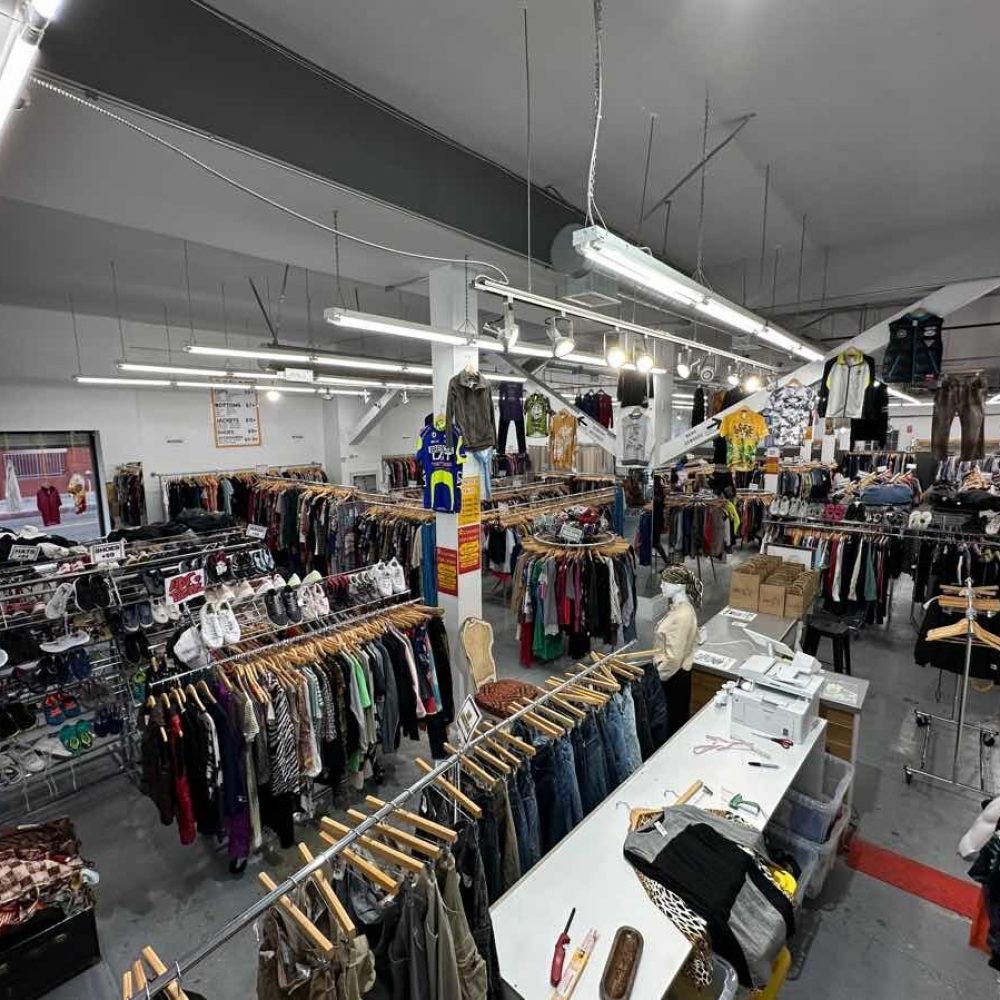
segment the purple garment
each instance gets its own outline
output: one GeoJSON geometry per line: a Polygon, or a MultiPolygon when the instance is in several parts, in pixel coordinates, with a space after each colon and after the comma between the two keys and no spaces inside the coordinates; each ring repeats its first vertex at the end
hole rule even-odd
{"type": "Polygon", "coordinates": [[[212,715],[217,721],[218,736],[223,764],[223,791],[225,822],[228,839],[228,855],[230,859],[242,859],[249,856],[252,837],[247,789],[242,724],[237,715],[237,706],[229,691],[220,685],[215,696],[221,711],[212,715]],[[226,724],[223,728],[218,725],[217,715],[224,715],[226,724]]]}

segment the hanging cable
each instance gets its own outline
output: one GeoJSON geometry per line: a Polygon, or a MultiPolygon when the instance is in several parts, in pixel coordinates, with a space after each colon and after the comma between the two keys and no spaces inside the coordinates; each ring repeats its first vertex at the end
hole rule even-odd
{"type": "MultiPolygon", "coordinates": [[[[464,258],[443,257],[404,250],[388,246],[342,231],[338,231],[259,192],[203,161],[180,147],[130,120],[47,80],[33,77],[30,82],[36,86],[69,100],[114,121],[168,149],[221,181],[268,206],[304,223],[362,246],[389,254],[439,263],[463,263],[464,258]]],[[[473,260],[469,262],[496,273],[504,283],[509,283],[509,277],[499,266],[487,261],[473,260]]]]}
{"type": "Polygon", "coordinates": [[[706,88],[703,124],[703,140],[702,144],[699,210],[697,241],[696,267],[693,276],[695,280],[703,284],[708,285],[703,268],[704,220],[707,160],[707,146],[710,104],[708,87],[706,88]]]}
{"type": "Polygon", "coordinates": [[[532,182],[531,177],[532,157],[531,85],[528,34],[528,10],[526,2],[523,7],[523,28],[526,90],[526,190],[527,212],[527,274],[528,292],[532,291],[532,182]]]}
{"type": "Polygon", "coordinates": [[[72,325],[75,343],[78,366],[77,374],[82,375],[82,359],[76,312],[74,300],[72,294],[68,294],[68,301],[70,309],[72,325]]]}
{"type": "Polygon", "coordinates": [[[596,166],[599,134],[603,111],[603,7],[602,0],[593,0],[595,51],[594,102],[594,121],[593,140],[588,174],[587,191],[587,223],[592,226],[596,217],[603,227],[608,228],[595,202],[596,166]]]}
{"type": "Polygon", "coordinates": [[[126,360],[126,348],[122,321],[121,316],[116,269],[115,263],[113,260],[109,262],[111,271],[114,301],[116,316],[120,339],[122,354],[122,360],[126,360]]]}

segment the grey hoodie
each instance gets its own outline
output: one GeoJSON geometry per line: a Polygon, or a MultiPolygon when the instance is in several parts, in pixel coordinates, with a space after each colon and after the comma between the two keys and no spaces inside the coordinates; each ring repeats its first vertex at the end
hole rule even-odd
{"type": "Polygon", "coordinates": [[[496,432],[490,384],[479,372],[470,373],[464,370],[450,379],[446,408],[446,425],[450,431],[456,424],[460,430],[465,448],[474,452],[496,446],[496,432]]]}

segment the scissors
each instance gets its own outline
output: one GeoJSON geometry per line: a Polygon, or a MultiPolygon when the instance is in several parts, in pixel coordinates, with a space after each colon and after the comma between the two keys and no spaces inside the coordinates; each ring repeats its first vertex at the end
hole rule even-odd
{"type": "Polygon", "coordinates": [[[776,737],[764,737],[772,742],[777,744],[786,750],[790,749],[794,746],[794,742],[788,738],[776,737]]]}
{"type": "Polygon", "coordinates": [[[695,755],[701,755],[710,752],[720,752],[733,749],[746,751],[766,759],[770,759],[768,755],[749,742],[739,738],[725,738],[710,734],[706,736],[707,743],[696,746],[693,751],[695,755]]]}

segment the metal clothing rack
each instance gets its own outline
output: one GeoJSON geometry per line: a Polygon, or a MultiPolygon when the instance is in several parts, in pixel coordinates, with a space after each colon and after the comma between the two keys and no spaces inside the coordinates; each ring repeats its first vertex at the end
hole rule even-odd
{"type": "MultiPolygon", "coordinates": [[[[967,702],[971,668],[971,658],[974,641],[974,624],[977,620],[976,591],[969,576],[960,594],[966,598],[965,618],[966,625],[964,666],[960,682],[956,684],[953,700],[951,717],[940,716],[914,709],[917,725],[924,730],[919,766],[904,765],[904,776],[907,784],[911,784],[914,776],[920,777],[980,794],[987,792],[986,772],[984,757],[1000,735],[1000,730],[980,723],[971,724],[966,722],[967,702]],[[955,727],[955,740],[950,777],[941,775],[927,769],[927,758],[934,722],[955,727]],[[980,782],[978,787],[958,781],[958,769],[963,735],[967,729],[978,731],[980,782]]],[[[997,588],[988,588],[994,592],[997,588]]]]}
{"type": "Polygon", "coordinates": [[[295,890],[307,879],[378,824],[406,805],[413,796],[444,775],[479,745],[489,740],[540,705],[556,697],[564,690],[602,668],[608,661],[616,658],[636,644],[633,640],[581,669],[570,678],[551,688],[511,715],[468,741],[465,746],[433,767],[395,797],[360,822],[334,844],[317,854],[313,860],[300,868],[276,887],[230,920],[210,937],[174,963],[172,967],[147,984],[148,998],[157,997],[175,982],[182,986],[183,975],[202,962],[269,909],[278,904],[282,897],[295,890]]]}

